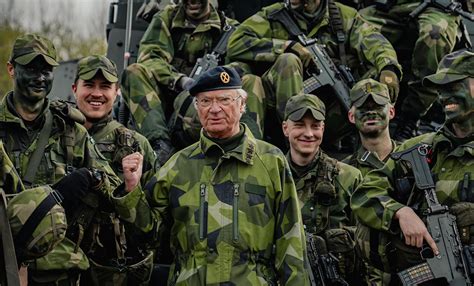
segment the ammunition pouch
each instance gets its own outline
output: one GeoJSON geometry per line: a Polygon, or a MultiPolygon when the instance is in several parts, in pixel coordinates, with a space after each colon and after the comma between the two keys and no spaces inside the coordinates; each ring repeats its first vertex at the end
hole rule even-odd
{"type": "Polygon", "coordinates": [[[146,256],[139,259],[134,259],[129,261],[126,259],[112,259],[106,265],[97,262],[90,258],[90,267],[88,271],[88,275],[90,279],[91,285],[98,285],[102,286],[107,285],[116,285],[120,286],[131,285],[148,285],[153,269],[153,254],[150,250],[146,256]]]}
{"type": "Polygon", "coordinates": [[[450,213],[456,216],[456,222],[458,229],[462,245],[466,245],[473,244],[474,240],[474,203],[466,202],[460,202],[451,206],[450,213]]]}
{"type": "Polygon", "coordinates": [[[340,273],[343,277],[349,277],[358,270],[358,260],[356,256],[354,236],[355,228],[353,227],[349,227],[345,228],[339,228],[326,230],[323,235],[327,246],[327,250],[335,255],[339,260],[338,264],[340,273]]]}

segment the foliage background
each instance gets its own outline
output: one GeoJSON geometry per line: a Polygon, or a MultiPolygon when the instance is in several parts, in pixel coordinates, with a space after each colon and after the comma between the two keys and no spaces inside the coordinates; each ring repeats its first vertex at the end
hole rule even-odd
{"type": "Polygon", "coordinates": [[[6,64],[9,59],[14,41],[18,35],[29,32],[38,33],[52,40],[58,52],[61,61],[76,59],[92,54],[106,54],[106,27],[108,16],[108,6],[111,0],[0,0],[0,99],[12,88],[12,82],[6,70],[6,64]]]}

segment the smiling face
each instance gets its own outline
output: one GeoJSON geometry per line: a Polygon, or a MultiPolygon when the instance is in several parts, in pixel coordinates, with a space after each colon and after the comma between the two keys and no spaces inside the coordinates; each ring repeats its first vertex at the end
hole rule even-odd
{"type": "Polygon", "coordinates": [[[380,105],[375,102],[372,97],[368,97],[366,101],[362,105],[358,107],[354,106],[350,109],[349,114],[349,121],[354,124],[359,131],[362,136],[370,138],[377,138],[388,128],[389,120],[394,118],[395,113],[395,109],[390,104],[380,105]]]}
{"type": "Polygon", "coordinates": [[[208,135],[213,138],[221,138],[219,139],[229,138],[235,135],[240,131],[239,122],[242,115],[245,110],[245,97],[240,96],[236,89],[229,89],[227,90],[217,90],[202,92],[196,95],[195,107],[197,108],[199,119],[203,128],[208,135]]]}
{"type": "Polygon", "coordinates": [[[101,73],[97,73],[96,76],[89,80],[78,79],[76,83],[72,87],[76,97],[77,105],[80,110],[85,116],[88,122],[96,122],[106,117],[111,111],[118,92],[118,88],[117,83],[112,83],[106,80],[101,73]]]}
{"type": "Polygon", "coordinates": [[[186,16],[194,20],[199,20],[204,18],[209,14],[210,10],[209,5],[209,1],[207,0],[182,0],[184,1],[184,5],[186,16]]]}
{"type": "Polygon", "coordinates": [[[23,100],[31,102],[37,102],[45,99],[51,90],[53,82],[53,67],[45,61],[43,57],[37,56],[36,58],[26,65],[14,64],[8,63],[7,66],[10,77],[14,79],[14,90],[15,96],[19,96],[23,100]]]}
{"type": "Polygon", "coordinates": [[[312,159],[317,153],[322,142],[324,130],[324,122],[316,119],[308,111],[301,120],[297,121],[288,120],[283,122],[283,129],[284,135],[288,138],[290,145],[290,150],[292,158],[295,159],[299,157],[310,158],[312,159]]]}
{"type": "Polygon", "coordinates": [[[465,137],[472,134],[474,126],[474,78],[465,78],[463,80],[446,84],[439,91],[439,99],[444,109],[446,116],[446,122],[448,125],[453,124],[457,132],[459,137],[465,137]]]}

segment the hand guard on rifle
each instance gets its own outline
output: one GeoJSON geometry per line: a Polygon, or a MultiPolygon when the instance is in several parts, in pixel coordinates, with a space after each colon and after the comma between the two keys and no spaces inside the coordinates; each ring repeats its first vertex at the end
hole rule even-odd
{"type": "Polygon", "coordinates": [[[287,45],[285,49],[285,52],[290,53],[292,53],[298,56],[302,62],[304,68],[307,68],[311,63],[313,59],[311,54],[309,50],[300,43],[295,41],[288,41],[287,45]]]}
{"type": "Polygon", "coordinates": [[[384,84],[388,87],[392,104],[395,104],[396,101],[400,90],[399,81],[397,74],[389,68],[390,69],[385,69],[381,71],[379,81],[384,84]]]}

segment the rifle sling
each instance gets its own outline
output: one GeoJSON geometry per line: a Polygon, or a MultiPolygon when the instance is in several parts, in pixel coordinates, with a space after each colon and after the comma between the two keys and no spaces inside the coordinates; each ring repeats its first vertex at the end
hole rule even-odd
{"type": "Polygon", "coordinates": [[[297,38],[299,35],[304,34],[291,16],[286,8],[285,8],[270,13],[267,18],[272,19],[277,21],[281,23],[286,29],[292,38],[297,38]]]}
{"type": "Polygon", "coordinates": [[[347,58],[345,48],[345,34],[343,28],[342,20],[339,8],[336,5],[334,0],[329,0],[328,3],[329,19],[332,30],[336,35],[338,46],[339,54],[341,61],[342,65],[347,65],[347,58]]]}
{"type": "Polygon", "coordinates": [[[47,110],[45,117],[45,123],[43,127],[40,132],[36,148],[30,158],[28,167],[25,175],[22,179],[23,183],[27,186],[31,186],[34,182],[36,173],[40,164],[45,149],[51,134],[52,128],[52,114],[50,110],[47,110]]]}

